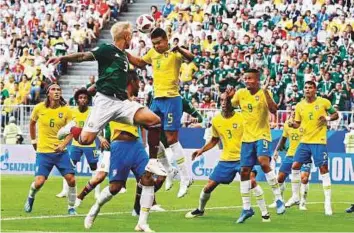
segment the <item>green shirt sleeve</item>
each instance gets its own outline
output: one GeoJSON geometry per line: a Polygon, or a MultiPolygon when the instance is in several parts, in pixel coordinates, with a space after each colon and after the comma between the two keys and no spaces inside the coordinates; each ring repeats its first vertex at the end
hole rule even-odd
{"type": "Polygon", "coordinates": [[[189,114],[195,118],[197,118],[199,123],[201,123],[203,121],[203,117],[202,116],[194,106],[188,101],[184,98],[182,98],[183,108],[183,112],[185,112],[189,114]]]}
{"type": "Polygon", "coordinates": [[[96,61],[100,61],[100,60],[104,59],[105,56],[103,55],[107,54],[108,49],[108,45],[106,44],[101,44],[101,45],[91,50],[92,55],[93,54],[96,61]]]}

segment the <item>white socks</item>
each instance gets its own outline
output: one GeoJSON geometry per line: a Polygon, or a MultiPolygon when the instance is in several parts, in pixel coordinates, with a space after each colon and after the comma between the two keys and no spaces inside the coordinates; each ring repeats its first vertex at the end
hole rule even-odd
{"type": "Polygon", "coordinates": [[[166,172],[169,172],[172,168],[172,167],[166,155],[165,149],[164,145],[160,142],[158,151],[158,155],[157,156],[159,161],[163,166],[165,168],[166,172]]]}
{"type": "Polygon", "coordinates": [[[28,197],[29,196],[31,198],[35,198],[36,193],[41,189],[36,189],[35,186],[35,182],[32,182],[30,188],[28,197]]]}
{"type": "Polygon", "coordinates": [[[299,196],[300,182],[301,179],[300,170],[293,170],[292,168],[292,181],[291,179],[292,187],[292,196],[295,200],[299,200],[299,196]]]}
{"type": "Polygon", "coordinates": [[[330,173],[326,173],[321,175],[322,177],[323,191],[324,189],[325,201],[327,202],[331,202],[331,182],[329,174],[330,173]]]}
{"type": "MultiPolygon", "coordinates": [[[[95,197],[98,197],[100,194],[100,184],[98,184],[97,186],[96,184],[95,191],[95,197]]],[[[93,179],[96,175],[97,173],[97,169],[96,171],[92,171],[92,177],[93,179]]]]}
{"type": "Polygon", "coordinates": [[[241,181],[240,184],[240,189],[243,205],[243,209],[245,210],[249,210],[251,207],[251,200],[250,202],[251,196],[250,198],[251,181],[249,180],[245,180],[247,181],[241,181]]]}
{"type": "Polygon", "coordinates": [[[100,194],[100,195],[96,202],[100,207],[104,205],[106,203],[111,200],[113,196],[109,190],[109,186],[108,186],[104,188],[100,194]]]}
{"type": "Polygon", "coordinates": [[[205,193],[204,190],[203,188],[200,194],[199,205],[198,210],[203,211],[204,211],[205,207],[207,203],[210,198],[211,194],[209,193],[205,193]]]}
{"type": "Polygon", "coordinates": [[[273,170],[265,174],[265,176],[268,183],[271,187],[274,195],[275,196],[275,200],[283,200],[281,194],[278,182],[275,174],[273,170]]]}
{"type": "Polygon", "coordinates": [[[281,195],[283,198],[283,194],[285,190],[285,182],[281,183],[279,183],[280,193],[281,191],[281,195]]]}
{"type": "Polygon", "coordinates": [[[68,186],[68,207],[70,208],[74,208],[76,197],[77,196],[76,193],[76,186],[72,187],[68,186]]]}
{"type": "Polygon", "coordinates": [[[262,214],[262,216],[264,216],[268,214],[268,212],[264,198],[264,193],[261,187],[261,186],[258,185],[252,189],[251,190],[253,194],[256,198],[257,204],[258,205],[260,210],[262,214]]]}
{"type": "Polygon", "coordinates": [[[305,184],[301,183],[300,188],[300,193],[301,197],[300,202],[305,204],[306,202],[306,200],[309,188],[309,183],[305,184]]]}
{"type": "Polygon", "coordinates": [[[63,179],[63,185],[62,192],[63,192],[67,194],[68,194],[69,190],[69,186],[66,181],[64,177],[63,179]]]}
{"type": "Polygon", "coordinates": [[[141,208],[138,223],[140,225],[146,225],[147,223],[148,218],[150,209],[151,209],[154,199],[154,186],[142,186],[142,191],[140,200],[140,204],[141,208]]]}
{"type": "Polygon", "coordinates": [[[185,157],[183,149],[180,143],[179,142],[173,143],[175,144],[170,145],[170,147],[173,153],[173,156],[176,161],[181,178],[181,181],[188,182],[191,178],[191,177],[187,168],[185,161],[186,158],[185,157]]]}

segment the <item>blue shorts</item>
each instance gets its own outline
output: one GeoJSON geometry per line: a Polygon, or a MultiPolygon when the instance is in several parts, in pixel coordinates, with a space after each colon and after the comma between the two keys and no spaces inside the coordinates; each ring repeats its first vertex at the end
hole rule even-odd
{"type": "MultiPolygon", "coordinates": [[[[218,163],[213,170],[212,174],[210,175],[209,179],[214,181],[219,184],[230,184],[234,179],[236,175],[236,174],[241,172],[241,165],[240,161],[219,161],[218,163]]],[[[251,170],[257,175],[257,171],[255,169],[251,170]]]]}
{"type": "Polygon", "coordinates": [[[325,144],[308,144],[300,143],[296,151],[296,153],[294,157],[294,162],[298,162],[304,164],[310,163],[312,162],[311,158],[311,154],[313,157],[314,163],[316,167],[320,167],[328,164],[328,155],[327,148],[325,144]]]}
{"type": "Polygon", "coordinates": [[[159,98],[153,99],[152,103],[150,107],[151,111],[152,111],[160,117],[162,125],[162,129],[168,131],[178,131],[181,126],[181,121],[183,110],[182,100],[180,96],[176,96],[178,97],[166,98],[159,98]]]}
{"type": "Polygon", "coordinates": [[[149,161],[149,157],[142,143],[138,140],[135,141],[113,141],[111,144],[111,152],[109,174],[109,178],[110,182],[117,181],[126,181],[128,177],[131,170],[138,181],[145,173],[145,168],[149,161]]]}
{"type": "Polygon", "coordinates": [[[70,158],[75,162],[81,161],[80,160],[82,155],[85,154],[85,156],[89,164],[97,164],[98,162],[99,157],[96,150],[96,147],[85,147],[71,146],[70,151],[70,158]]]}
{"type": "Polygon", "coordinates": [[[36,161],[35,176],[45,176],[47,179],[49,175],[54,166],[58,169],[62,176],[64,176],[67,174],[75,174],[75,167],[69,156],[68,152],[66,150],[65,152],[59,153],[36,153],[36,161]]]}
{"type": "MultiPolygon", "coordinates": [[[[279,170],[279,172],[285,173],[287,176],[291,173],[293,161],[293,156],[286,156],[283,160],[279,170]]],[[[308,174],[311,170],[312,162],[310,162],[302,165],[301,170],[303,172],[308,172],[308,174]]]]}
{"type": "Polygon", "coordinates": [[[241,166],[244,167],[253,167],[253,166],[258,164],[258,159],[256,159],[260,156],[266,156],[270,158],[271,158],[271,155],[269,147],[270,142],[262,139],[257,141],[248,143],[249,142],[242,142],[241,151],[241,166]]]}

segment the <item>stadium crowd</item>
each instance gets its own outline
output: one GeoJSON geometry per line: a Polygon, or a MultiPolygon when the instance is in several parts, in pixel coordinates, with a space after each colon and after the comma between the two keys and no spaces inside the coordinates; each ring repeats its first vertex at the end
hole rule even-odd
{"type": "MultiPolygon", "coordinates": [[[[173,1],[167,0],[163,7],[151,6],[151,14],[156,21],[156,25],[167,30],[171,46],[178,45],[186,47],[196,55],[194,61],[183,63],[180,72],[181,95],[192,103],[195,108],[214,109],[218,108],[220,93],[231,87],[238,88],[243,87],[242,75],[247,68],[256,68],[262,71],[262,82],[267,83],[280,110],[288,110],[302,98],[304,81],[310,79],[315,80],[318,85],[318,95],[329,99],[339,111],[351,111],[354,100],[354,29],[354,4],[349,0],[274,0],[270,1],[258,0],[247,1],[235,0],[183,0],[173,1]]],[[[4,105],[2,116],[3,122],[7,122],[10,116],[16,113],[13,105],[37,103],[44,88],[61,74],[66,72],[67,64],[62,64],[58,67],[46,66],[46,59],[51,56],[70,53],[92,47],[99,37],[100,31],[109,20],[116,20],[120,10],[126,8],[125,0],[115,1],[96,0],[68,1],[49,0],[34,1],[22,0],[8,1],[0,0],[1,29],[0,40],[0,54],[1,104],[4,105]]],[[[153,84],[152,68],[137,71],[141,79],[138,102],[145,103],[153,84]]],[[[150,40],[146,39],[147,35],[134,31],[130,50],[137,55],[144,55],[152,46],[150,40]]],[[[95,79],[90,76],[90,84],[95,79]]],[[[351,118],[350,114],[341,117],[351,118]]]]}

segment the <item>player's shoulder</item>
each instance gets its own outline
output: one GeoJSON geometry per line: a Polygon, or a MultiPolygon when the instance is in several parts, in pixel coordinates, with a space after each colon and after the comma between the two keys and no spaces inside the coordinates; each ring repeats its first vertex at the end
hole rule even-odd
{"type": "Polygon", "coordinates": [[[213,118],[212,119],[212,123],[220,122],[223,118],[221,112],[220,112],[216,114],[215,114],[213,118]]]}
{"type": "Polygon", "coordinates": [[[330,105],[331,103],[328,99],[321,97],[317,97],[316,101],[322,104],[330,105]]]}
{"type": "Polygon", "coordinates": [[[34,110],[39,111],[45,109],[46,107],[44,102],[40,102],[42,103],[39,103],[34,106],[34,110]]]}
{"type": "Polygon", "coordinates": [[[60,107],[61,109],[61,111],[68,112],[68,113],[72,113],[72,108],[71,107],[67,105],[64,105],[60,107]]]}

